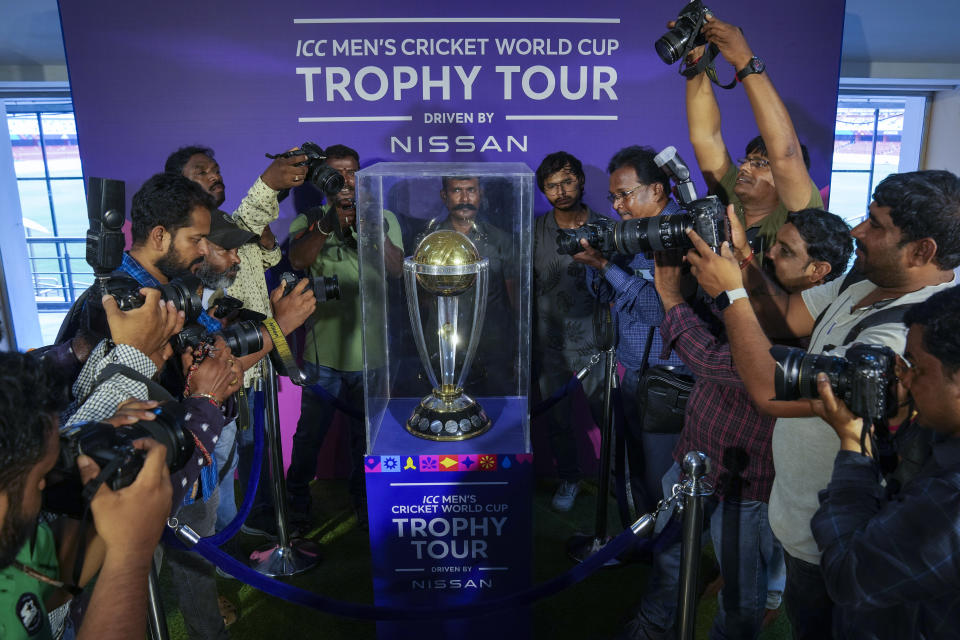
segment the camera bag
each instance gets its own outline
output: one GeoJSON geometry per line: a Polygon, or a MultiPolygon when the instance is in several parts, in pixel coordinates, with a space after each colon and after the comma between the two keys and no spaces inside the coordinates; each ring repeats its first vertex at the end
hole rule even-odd
{"type": "Polygon", "coordinates": [[[693,376],[678,373],[671,367],[659,365],[648,367],[649,354],[656,328],[651,326],[648,335],[639,380],[635,394],[636,402],[640,412],[641,431],[646,433],[665,434],[679,434],[683,427],[686,405],[694,384],[693,376]]]}

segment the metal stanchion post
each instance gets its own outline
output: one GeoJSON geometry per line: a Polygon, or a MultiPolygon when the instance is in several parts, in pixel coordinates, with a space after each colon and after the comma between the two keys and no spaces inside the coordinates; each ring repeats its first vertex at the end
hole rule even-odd
{"type": "Polygon", "coordinates": [[[693,640],[694,636],[697,599],[698,576],[704,516],[703,498],[713,494],[713,489],[705,479],[710,470],[710,460],[703,452],[691,451],[686,454],[682,462],[685,478],[678,490],[684,497],[682,503],[682,541],[680,575],[680,588],[678,608],[678,640],[693,640]]]}
{"type": "Polygon", "coordinates": [[[148,593],[147,624],[149,634],[152,640],[169,640],[169,635],[166,622],[165,614],[161,598],[158,577],[157,563],[153,560],[148,578],[148,593]]]}
{"type": "Polygon", "coordinates": [[[319,545],[311,541],[300,538],[290,539],[287,521],[287,497],[282,455],[279,413],[277,394],[278,389],[276,373],[269,358],[264,358],[265,427],[272,480],[271,486],[277,520],[278,544],[261,549],[251,554],[251,565],[256,571],[272,577],[294,575],[305,571],[315,566],[320,560],[319,545]]]}
{"type": "MultiPolygon", "coordinates": [[[[611,456],[613,437],[613,390],[618,382],[616,375],[616,350],[612,346],[605,351],[605,385],[603,403],[603,423],[601,427],[601,447],[597,502],[595,514],[595,529],[593,535],[575,535],[567,543],[568,555],[578,561],[582,561],[602,548],[609,540],[607,533],[608,505],[610,486],[611,456]]],[[[615,559],[608,562],[606,566],[619,565],[615,559]]]]}

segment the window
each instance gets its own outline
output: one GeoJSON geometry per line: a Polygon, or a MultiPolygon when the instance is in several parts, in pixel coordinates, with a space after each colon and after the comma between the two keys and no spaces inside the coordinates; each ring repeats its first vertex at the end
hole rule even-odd
{"type": "Polygon", "coordinates": [[[924,122],[925,96],[886,96],[842,94],[838,98],[832,171],[829,198],[829,209],[854,225],[864,217],[877,184],[891,173],[917,170],[919,164],[924,122]]]}
{"type": "Polygon", "coordinates": [[[92,270],[85,260],[85,235],[87,228],[86,203],[72,104],[61,100],[40,101],[6,102],[7,124],[10,134],[14,164],[26,237],[27,250],[43,340],[47,344],[52,343],[63,318],[75,299],[93,282],[92,270]]]}

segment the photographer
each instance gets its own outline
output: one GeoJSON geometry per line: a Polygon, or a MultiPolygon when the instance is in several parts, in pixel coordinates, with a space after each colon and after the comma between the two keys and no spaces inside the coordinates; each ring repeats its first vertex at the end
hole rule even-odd
{"type": "MultiPolygon", "coordinates": [[[[688,78],[686,84],[686,103],[689,133],[698,164],[710,191],[718,195],[725,204],[733,204],[760,261],[775,241],[776,232],[785,220],[787,212],[824,206],[819,192],[808,173],[809,161],[805,147],[800,144],[789,113],[766,72],[764,62],[754,55],[741,30],[708,14],[702,32],[708,43],[716,45],[720,53],[733,67],[750,101],[760,135],[747,144],[744,157],[734,164],[722,136],[720,111],[711,81],[706,72],[688,78]]],[[[703,55],[703,47],[696,47],[687,58],[688,65],[703,55]]]]}
{"type": "MultiPolygon", "coordinates": [[[[45,610],[65,600],[55,542],[50,527],[37,521],[45,477],[57,461],[60,451],[56,415],[65,407],[68,394],[67,384],[52,363],[19,353],[4,353],[0,355],[0,535],[0,632],[6,640],[52,637],[45,610]],[[34,402],[23,402],[29,396],[34,402]]],[[[104,640],[144,637],[145,629],[148,575],[154,549],[160,537],[171,505],[171,483],[164,459],[165,449],[153,441],[138,441],[137,447],[148,451],[144,464],[133,484],[116,492],[101,484],[90,503],[94,522],[105,549],[98,577],[77,638],[104,640]]],[[[82,455],[76,459],[83,483],[91,482],[101,471],[91,459],[82,455]]]]}
{"type": "Polygon", "coordinates": [[[819,566],[820,554],[808,525],[817,507],[817,493],[826,486],[837,447],[836,438],[811,411],[808,401],[775,402],[774,373],[778,365],[769,352],[771,345],[753,308],[759,308],[772,337],[810,337],[809,353],[843,354],[853,342],[886,345],[898,353],[903,352],[906,330],[901,321],[907,306],[924,300],[955,283],[954,268],[960,265],[960,179],[947,171],[924,171],[889,175],[876,188],[867,219],[851,231],[857,246],[854,270],[865,278],[855,282],[846,278],[790,295],[767,280],[764,287],[752,287],[748,298],[741,266],[758,274],[756,266],[748,263],[752,254],[736,215],[728,208],[732,232],[732,247],[726,242],[718,256],[693,231],[687,231],[697,249],[686,254],[698,283],[721,307],[735,367],[759,410],[777,417],[772,443],[776,472],[769,505],[770,525],[786,551],[787,583],[784,597],[791,623],[799,638],[829,638],[832,603],[825,589],[819,566]]]}
{"type": "Polygon", "coordinates": [[[819,496],[820,506],[811,523],[813,535],[822,552],[821,565],[827,589],[835,603],[834,634],[836,638],[953,638],[960,623],[957,595],[960,571],[955,551],[960,543],[960,439],[960,288],[951,287],[910,308],[903,320],[908,329],[904,359],[898,362],[900,382],[909,393],[917,413],[912,418],[942,436],[920,473],[891,500],[879,482],[880,471],[869,450],[861,450],[861,435],[865,425],[833,393],[829,379],[822,372],[817,379],[819,399],[810,401],[812,410],[835,430],[841,448],[834,459],[832,479],[819,496]]]}
{"type": "MultiPolygon", "coordinates": [[[[711,537],[724,584],[713,631],[716,637],[755,638],[763,627],[765,609],[777,609],[782,591],[783,553],[769,526],[768,503],[775,472],[770,440],[775,420],[761,413],[751,400],[732,361],[728,340],[704,320],[684,297],[682,268],[672,254],[656,253],[655,283],[666,314],[660,328],[667,349],[672,348],[695,375],[682,433],[673,453],[673,465],[663,478],[664,496],[681,477],[680,463],[688,450],[704,451],[713,462],[709,479],[716,492],[705,504],[711,537]]],[[[790,214],[764,264],[783,282],[791,282],[791,291],[799,291],[841,277],[853,249],[848,227],[838,216],[819,210],[809,210],[802,215],[790,214]]],[[[649,588],[633,623],[634,631],[661,632],[673,625],[679,594],[680,542],[657,552],[649,588]]]]}
{"type": "MultiPolygon", "coordinates": [[[[326,149],[326,165],[338,171],[344,179],[344,186],[329,205],[298,216],[290,225],[290,262],[295,269],[307,269],[311,277],[338,277],[342,298],[329,300],[317,305],[307,332],[304,350],[304,371],[334,397],[345,397],[347,405],[363,410],[363,365],[359,260],[356,231],[355,173],[360,168],[357,151],[343,145],[332,145],[326,149]]],[[[335,407],[305,388],[301,397],[301,413],[294,438],[287,478],[291,521],[299,527],[310,523],[310,483],[316,475],[317,457],[335,414],[335,407]]],[[[358,460],[363,453],[363,423],[361,419],[350,418],[351,468],[350,490],[358,518],[365,522],[366,512],[362,473],[358,460]]],[[[388,228],[383,245],[384,263],[388,277],[397,278],[401,275],[403,258],[400,226],[394,214],[384,210],[384,226],[388,228]]]]}
{"type": "MultiPolygon", "coordinates": [[[[587,288],[603,302],[612,302],[618,330],[617,358],[625,370],[622,383],[627,450],[630,472],[630,482],[638,512],[652,511],[660,497],[661,478],[670,466],[670,454],[677,441],[679,430],[663,425],[656,430],[644,429],[640,419],[644,409],[636,399],[644,362],[685,369],[682,361],[676,356],[661,357],[663,342],[657,329],[663,318],[663,308],[653,283],[654,263],[642,253],[621,260],[616,265],[582,239],[583,251],[572,256],[574,260],[587,266],[587,288]],[[652,339],[648,354],[644,351],[652,328],[652,339]]],[[[619,150],[609,162],[607,170],[610,175],[608,199],[622,220],[640,219],[677,213],[682,209],[670,196],[670,180],[654,160],[656,152],[649,147],[631,146],[619,150]]]]}
{"type": "MultiPolygon", "coordinates": [[[[224,291],[233,285],[243,270],[243,264],[240,254],[241,249],[256,241],[256,236],[240,227],[233,219],[220,211],[211,216],[211,230],[207,238],[208,252],[196,274],[203,285],[202,304],[205,309],[220,306],[224,291]]],[[[219,475],[220,502],[217,511],[217,530],[221,529],[231,522],[237,513],[234,489],[234,472],[237,467],[237,450],[243,446],[237,438],[241,438],[252,446],[252,430],[249,424],[244,424],[244,435],[240,436],[237,428],[240,417],[225,424],[214,451],[219,475]]],[[[283,295],[284,284],[274,291],[269,302],[281,334],[287,335],[302,324],[315,309],[316,304],[313,292],[306,285],[310,282],[304,278],[289,295],[283,295]]],[[[263,347],[259,350],[245,355],[236,354],[239,367],[247,371],[258,364],[275,347],[271,336],[262,325],[258,328],[263,347]]],[[[257,513],[251,512],[251,519],[264,523],[253,530],[245,524],[247,532],[262,532],[271,528],[269,521],[272,508],[268,490],[258,492],[257,513]]],[[[249,415],[253,416],[252,393],[247,393],[244,402],[251,401],[249,415]]],[[[222,321],[228,325],[231,318],[228,314],[222,321]]],[[[244,306],[237,314],[250,313],[244,306]]]]}

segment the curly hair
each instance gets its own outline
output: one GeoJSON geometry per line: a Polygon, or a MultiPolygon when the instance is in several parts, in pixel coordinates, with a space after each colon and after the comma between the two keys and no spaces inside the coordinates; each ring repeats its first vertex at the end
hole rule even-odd
{"type": "Polygon", "coordinates": [[[28,471],[39,462],[46,453],[46,444],[51,430],[57,428],[57,417],[69,403],[69,382],[51,362],[31,355],[15,352],[1,352],[0,357],[0,491],[19,496],[28,471]]]}
{"type": "Polygon", "coordinates": [[[903,321],[906,326],[917,325],[924,329],[922,342],[924,349],[941,362],[945,373],[952,376],[960,367],[960,286],[954,286],[934,294],[926,300],[916,304],[907,311],[903,321]]]}
{"type": "Polygon", "coordinates": [[[794,225],[806,244],[807,255],[813,260],[827,262],[831,267],[830,273],[824,277],[824,282],[828,282],[840,276],[845,272],[854,248],[849,226],[843,219],[836,215],[821,209],[812,208],[789,213],[786,222],[794,225]]]}
{"type": "Polygon", "coordinates": [[[946,170],[926,170],[922,171],[892,174],[879,183],[874,191],[873,198],[877,205],[890,208],[890,218],[901,231],[901,245],[924,238],[933,238],[937,246],[934,262],[942,270],[953,269],[960,265],[960,178],[946,170]]]}
{"type": "Polygon", "coordinates": [[[134,246],[145,242],[151,230],[160,225],[174,236],[177,230],[190,225],[192,211],[198,207],[203,207],[211,211],[216,211],[216,205],[212,196],[197,183],[179,174],[171,173],[161,173],[153,176],[146,181],[133,197],[131,211],[131,234],[134,246]]]}
{"type": "Polygon", "coordinates": [[[192,156],[199,154],[205,155],[215,161],[214,152],[211,148],[197,145],[192,145],[179,148],[168,156],[165,163],[164,172],[174,174],[182,174],[184,168],[192,156]]]}
{"type": "Polygon", "coordinates": [[[585,175],[583,170],[581,161],[571,154],[564,151],[557,151],[546,156],[536,170],[536,177],[538,188],[543,192],[546,179],[551,175],[562,170],[566,169],[575,175],[582,185],[585,183],[585,175]]]}

